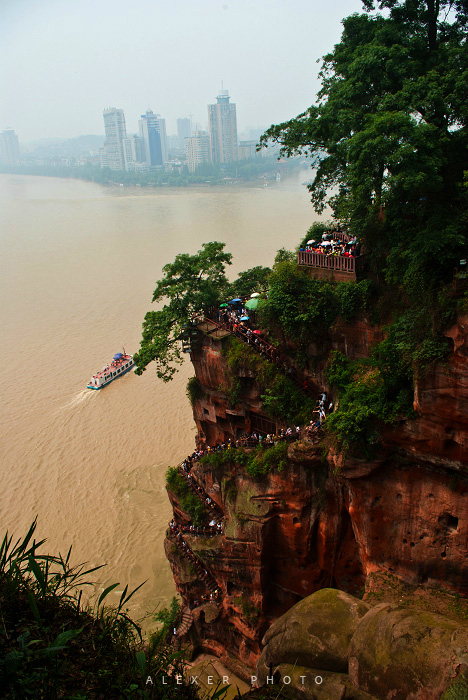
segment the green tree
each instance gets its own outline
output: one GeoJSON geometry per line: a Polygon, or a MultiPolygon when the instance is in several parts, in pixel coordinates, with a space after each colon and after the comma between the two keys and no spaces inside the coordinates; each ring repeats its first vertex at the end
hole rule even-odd
{"type": "Polygon", "coordinates": [[[385,264],[388,280],[402,284],[408,294],[417,295],[450,278],[456,259],[463,256],[467,241],[467,191],[463,184],[463,172],[468,169],[467,127],[468,107],[468,3],[464,0],[383,0],[379,2],[364,0],[365,10],[389,9],[388,15],[354,14],[343,21],[344,29],[341,41],[324,59],[321,74],[322,84],[317,103],[296,118],[268,129],[261,139],[262,146],[271,141],[281,144],[283,155],[311,154],[318,172],[309,187],[316,210],[320,212],[328,202],[337,217],[345,221],[353,232],[363,239],[377,269],[385,264]]]}
{"type": "Polygon", "coordinates": [[[224,251],[225,243],[214,241],[202,245],[202,249],[193,255],[185,254],[178,254],[173,262],[163,266],[164,277],[158,281],[152,299],[153,303],[168,300],[161,309],[145,314],[140,351],[134,356],[137,374],[141,374],[151,361],[155,361],[157,376],[165,382],[170,381],[177,370],[176,366],[182,362],[179,339],[184,325],[189,322],[193,314],[201,311],[208,306],[219,303],[228,284],[225,272],[225,265],[231,264],[232,254],[224,251]]]}
{"type": "Polygon", "coordinates": [[[262,266],[256,266],[240,273],[239,273],[238,277],[230,286],[230,292],[234,296],[247,296],[254,292],[258,292],[267,288],[268,286],[268,278],[271,272],[271,268],[262,266]]]}

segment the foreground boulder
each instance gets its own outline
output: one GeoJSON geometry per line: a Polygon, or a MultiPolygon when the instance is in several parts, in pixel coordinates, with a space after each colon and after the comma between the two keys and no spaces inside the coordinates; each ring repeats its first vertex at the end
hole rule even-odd
{"type": "Polygon", "coordinates": [[[463,676],[468,677],[468,625],[437,614],[384,603],[371,608],[366,603],[341,591],[333,589],[322,589],[304,599],[275,621],[264,636],[264,648],[257,664],[257,677],[260,684],[272,683],[272,678],[284,686],[289,698],[309,700],[429,700],[468,698],[468,692],[460,695],[460,688],[468,690],[463,676]]]}
{"type": "Polygon", "coordinates": [[[459,674],[467,669],[468,659],[468,627],[453,620],[429,612],[400,608],[394,605],[381,604],[372,609],[361,621],[351,641],[349,651],[349,677],[354,685],[381,698],[390,698],[394,700],[437,700],[459,674]]]}
{"type": "Polygon", "coordinates": [[[258,662],[257,670],[260,682],[265,683],[270,671],[270,665],[288,664],[340,673],[348,673],[348,650],[351,639],[360,621],[369,610],[369,605],[350,595],[335,589],[321,589],[293,606],[287,613],[276,620],[264,636],[263,642],[265,646],[258,662]]]}

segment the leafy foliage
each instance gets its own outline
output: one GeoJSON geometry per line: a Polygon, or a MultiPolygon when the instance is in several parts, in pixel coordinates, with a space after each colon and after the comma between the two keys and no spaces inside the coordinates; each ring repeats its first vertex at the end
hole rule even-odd
{"type": "Polygon", "coordinates": [[[179,499],[182,510],[188,514],[195,525],[205,525],[207,518],[207,514],[204,505],[200,500],[191,490],[185,479],[181,475],[176,467],[170,467],[166,473],[166,483],[168,487],[179,499]]]}
{"type": "Polygon", "coordinates": [[[302,240],[299,247],[304,247],[309,240],[313,240],[319,243],[322,239],[323,234],[329,231],[334,229],[334,224],[329,221],[324,222],[316,221],[309,228],[302,240]]]}
{"type": "MultiPolygon", "coordinates": [[[[144,642],[139,627],[127,614],[125,606],[139,587],[130,593],[124,588],[117,606],[104,606],[105,599],[119,584],[108,586],[102,593],[94,610],[81,606],[82,586],[92,584],[86,577],[102,567],[88,569],[83,565],[72,567],[70,563],[71,547],[66,557],[42,554],[38,551],[46,540],[34,540],[36,519],[24,538],[14,542],[7,532],[0,547],[0,595],[2,602],[2,634],[0,638],[0,683],[4,700],[43,699],[95,700],[101,698],[112,700],[168,700],[173,697],[174,688],[170,680],[165,687],[158,678],[163,667],[168,678],[183,673],[180,654],[167,645],[161,634],[157,633],[144,642]],[[154,684],[148,687],[145,682],[150,674],[154,679],[154,684]]],[[[194,688],[187,685],[178,685],[178,696],[187,700],[198,700],[194,688]]]]}
{"type": "Polygon", "coordinates": [[[247,474],[255,478],[265,476],[273,470],[281,471],[287,467],[287,456],[288,446],[286,442],[282,441],[278,441],[273,445],[268,447],[258,446],[253,450],[246,451],[242,448],[234,448],[222,451],[215,451],[208,454],[201,458],[201,463],[209,466],[213,469],[217,469],[229,467],[243,467],[247,474]]]}
{"type": "Polygon", "coordinates": [[[225,265],[231,264],[232,254],[224,252],[225,243],[215,242],[202,244],[202,249],[193,255],[179,253],[173,262],[163,266],[164,277],[158,281],[153,296],[152,302],[169,301],[160,310],[148,312],[145,316],[140,350],[134,357],[137,374],[141,374],[151,361],[155,360],[157,376],[166,382],[171,380],[177,370],[176,365],[182,363],[179,343],[179,339],[183,326],[187,324],[193,314],[212,304],[219,303],[228,284],[225,274],[225,265]]]}
{"type": "Polygon", "coordinates": [[[235,281],[230,284],[228,294],[232,297],[245,297],[254,292],[259,292],[265,290],[268,285],[268,278],[271,272],[271,268],[262,266],[256,266],[240,273],[235,281]]]}
{"type": "Polygon", "coordinates": [[[196,376],[188,378],[186,389],[186,394],[192,406],[193,406],[196,400],[203,398],[204,393],[200,382],[196,376]]]}
{"type": "Polygon", "coordinates": [[[356,284],[343,282],[336,285],[311,279],[306,271],[296,265],[295,261],[285,261],[275,265],[269,280],[269,296],[258,311],[262,323],[285,338],[294,338],[296,344],[304,346],[311,342],[316,341],[324,337],[326,331],[341,314],[346,321],[352,320],[357,314],[366,310],[372,289],[372,283],[366,279],[356,284]]]}
{"type": "Polygon", "coordinates": [[[380,438],[380,424],[395,422],[404,417],[413,415],[412,402],[412,375],[409,369],[400,363],[399,355],[391,342],[383,341],[376,348],[371,359],[351,361],[341,353],[333,352],[327,372],[327,381],[339,392],[339,405],[337,410],[328,416],[326,423],[326,430],[335,440],[339,448],[345,451],[361,448],[368,452],[369,446],[376,444],[380,438]]]}
{"type": "MultiPolygon", "coordinates": [[[[263,410],[272,418],[294,423],[304,423],[309,421],[316,402],[309,397],[304,395],[292,381],[283,375],[278,368],[259,356],[250,346],[242,343],[234,338],[229,338],[224,345],[224,350],[231,373],[231,386],[237,386],[238,374],[248,369],[252,373],[259,388],[263,402],[263,410]]],[[[241,392],[235,397],[240,400],[241,392]]]]}
{"type": "Polygon", "coordinates": [[[162,631],[165,636],[172,633],[173,628],[175,627],[181,611],[181,603],[174,595],[168,608],[164,608],[156,612],[154,619],[162,625],[162,631]]]}
{"type": "Polygon", "coordinates": [[[338,309],[331,285],[312,280],[304,269],[297,267],[296,263],[287,261],[276,264],[270,278],[269,296],[259,312],[262,323],[268,327],[282,331],[285,337],[295,339],[299,344],[304,345],[320,336],[325,329],[329,327],[337,315],[338,309]]]}
{"type": "Polygon", "coordinates": [[[281,144],[283,154],[307,153],[313,157],[317,175],[309,188],[316,211],[322,211],[326,203],[330,204],[336,216],[347,223],[351,231],[363,240],[377,270],[386,265],[387,280],[403,285],[407,292],[420,296],[451,277],[455,261],[464,255],[467,243],[467,190],[463,183],[463,173],[468,169],[467,106],[468,62],[468,7],[464,1],[435,0],[364,0],[366,10],[389,8],[389,16],[356,14],[345,19],[341,41],[323,60],[321,75],[322,84],[317,103],[294,119],[268,129],[261,139],[262,146],[271,141],[281,144]]]}

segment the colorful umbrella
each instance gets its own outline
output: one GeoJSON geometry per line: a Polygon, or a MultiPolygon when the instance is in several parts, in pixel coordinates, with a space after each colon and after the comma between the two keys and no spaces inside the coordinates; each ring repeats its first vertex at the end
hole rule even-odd
{"type": "Polygon", "coordinates": [[[240,321],[244,321],[249,320],[249,317],[247,316],[242,316],[241,318],[240,316],[240,321]]]}
{"type": "Polygon", "coordinates": [[[219,308],[227,308],[228,306],[228,304],[226,303],[222,303],[219,308]]]}
{"type": "Polygon", "coordinates": [[[249,296],[252,298],[255,298],[260,296],[260,293],[253,293],[249,296]]]}
{"type": "Polygon", "coordinates": [[[245,305],[246,308],[249,309],[253,310],[257,308],[259,301],[258,297],[247,301],[245,305]]]}

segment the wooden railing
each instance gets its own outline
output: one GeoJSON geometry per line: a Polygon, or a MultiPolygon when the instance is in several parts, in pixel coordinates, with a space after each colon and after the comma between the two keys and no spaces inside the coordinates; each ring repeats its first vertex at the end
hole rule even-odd
{"type": "Polygon", "coordinates": [[[354,274],[363,267],[365,261],[364,256],[354,257],[331,255],[305,251],[301,251],[298,254],[297,264],[305,266],[331,270],[354,274]]]}
{"type": "Polygon", "coordinates": [[[334,231],[332,234],[334,240],[339,240],[343,242],[344,243],[348,243],[352,238],[353,237],[349,234],[344,232],[334,231]]]}

